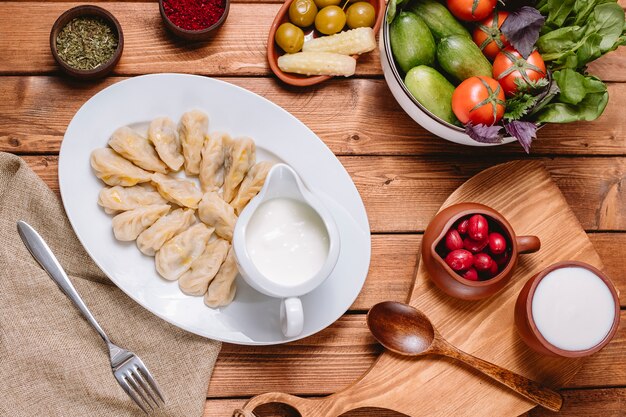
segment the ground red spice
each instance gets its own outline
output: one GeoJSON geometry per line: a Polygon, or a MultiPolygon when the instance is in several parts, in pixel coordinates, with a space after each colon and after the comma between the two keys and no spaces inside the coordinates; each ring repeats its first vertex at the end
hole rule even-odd
{"type": "Polygon", "coordinates": [[[165,13],[172,23],[181,28],[187,30],[200,30],[205,29],[216,23],[224,13],[225,9],[225,0],[164,0],[163,5],[165,13]]]}

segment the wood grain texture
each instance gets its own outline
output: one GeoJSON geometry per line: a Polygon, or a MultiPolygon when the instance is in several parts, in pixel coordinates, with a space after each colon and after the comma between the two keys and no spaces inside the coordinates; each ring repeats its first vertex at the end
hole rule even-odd
{"type": "MultiPolygon", "coordinates": [[[[383,80],[363,79],[332,80],[332,88],[325,88],[325,84],[305,90],[283,87],[275,79],[259,78],[227,78],[225,80],[261,95],[281,106],[305,123],[338,155],[411,155],[442,154],[465,155],[473,159],[478,153],[476,148],[458,145],[439,139],[422,128],[406,115],[396,102],[383,80]]],[[[0,96],[13,98],[0,102],[0,112],[4,117],[0,127],[0,150],[20,154],[57,153],[67,125],[80,106],[97,92],[124,78],[111,78],[91,83],[84,83],[52,77],[0,77],[0,96]]],[[[626,84],[610,84],[609,88],[611,99],[605,112],[598,121],[546,126],[541,130],[532,150],[532,155],[624,155],[626,147],[626,120],[621,111],[626,105],[626,84]]],[[[516,142],[508,145],[481,149],[480,154],[484,156],[503,154],[526,155],[516,142]]]]}
{"type": "MultiPolygon", "coordinates": [[[[236,3],[231,5],[228,20],[211,41],[189,44],[175,38],[164,29],[156,2],[108,2],[105,7],[120,20],[125,36],[125,48],[120,62],[115,69],[116,74],[141,74],[157,72],[183,72],[210,75],[268,75],[269,69],[265,55],[265,48],[269,27],[280,5],[263,3],[247,4],[236,3]]],[[[3,29],[3,35],[0,39],[0,74],[37,74],[48,73],[58,70],[49,51],[49,31],[55,19],[64,11],[77,3],[21,3],[6,2],[0,4],[0,25],[3,29]],[[22,47],[25,43],[29,45],[29,59],[23,59],[22,47]]],[[[626,74],[621,70],[625,52],[623,48],[604,57],[593,69],[594,74],[607,81],[625,81],[626,74]]],[[[357,75],[377,76],[382,73],[378,52],[377,49],[361,58],[357,66],[357,75]]]]}

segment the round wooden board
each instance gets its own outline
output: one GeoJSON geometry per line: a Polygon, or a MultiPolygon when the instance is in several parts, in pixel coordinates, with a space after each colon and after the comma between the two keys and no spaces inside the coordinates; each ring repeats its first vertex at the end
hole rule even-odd
{"type": "MultiPolygon", "coordinates": [[[[515,301],[524,283],[541,269],[561,260],[579,260],[603,269],[600,258],[560,191],[540,162],[531,161],[514,161],[487,169],[470,179],[449,196],[442,208],[461,202],[479,202],[498,210],[507,218],[518,235],[536,235],[541,239],[542,247],[536,254],[522,255],[511,282],[498,294],[481,301],[464,301],[447,296],[432,284],[423,265],[419,265],[415,283],[408,302],[428,315],[443,336],[453,344],[470,353],[557,389],[570,380],[582,366],[582,360],[561,359],[542,356],[529,349],[517,335],[513,315],[515,301]]],[[[535,404],[468,367],[452,360],[433,356],[414,359],[384,352],[362,378],[346,389],[322,399],[304,399],[280,393],[263,394],[249,401],[244,409],[249,410],[265,402],[283,402],[294,406],[304,416],[333,417],[359,407],[377,407],[391,409],[410,416],[516,416],[533,408],[535,404]]]]}

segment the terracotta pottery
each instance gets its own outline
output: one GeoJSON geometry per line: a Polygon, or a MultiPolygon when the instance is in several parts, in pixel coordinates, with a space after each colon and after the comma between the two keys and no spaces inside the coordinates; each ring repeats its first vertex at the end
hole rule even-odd
{"type": "Polygon", "coordinates": [[[552,265],[530,278],[519,293],[515,307],[515,323],[519,334],[522,340],[530,347],[537,352],[546,355],[567,358],[578,358],[588,356],[600,350],[611,341],[618,329],[620,318],[620,305],[617,292],[612,282],[606,275],[596,268],[586,263],[575,261],[564,261],[552,265]],[[579,267],[587,269],[602,279],[612,293],[615,307],[615,317],[611,329],[603,340],[597,345],[590,349],[575,351],[569,351],[558,348],[549,343],[538,330],[533,318],[532,311],[532,302],[535,291],[542,279],[549,273],[553,271],[565,267],[579,267]]]}
{"type": "Polygon", "coordinates": [[[440,211],[430,223],[425,232],[422,245],[422,261],[431,279],[442,291],[451,296],[466,300],[478,300],[493,295],[504,287],[510,279],[517,263],[519,254],[533,253],[539,250],[541,245],[539,239],[535,236],[517,236],[509,223],[498,211],[479,203],[459,203],[440,211]],[[511,254],[507,265],[497,275],[490,279],[482,281],[472,281],[464,278],[449,267],[441,256],[436,252],[436,247],[456,221],[466,216],[474,214],[480,214],[487,217],[499,225],[511,247],[511,254]]]}

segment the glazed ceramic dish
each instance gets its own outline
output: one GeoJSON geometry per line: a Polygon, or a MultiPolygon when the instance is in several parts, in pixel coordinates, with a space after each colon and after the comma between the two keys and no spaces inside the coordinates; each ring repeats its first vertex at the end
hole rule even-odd
{"type": "Polygon", "coordinates": [[[282,108],[259,96],[234,85],[205,77],[177,74],[158,74],[131,78],[106,88],[86,102],[76,114],[67,129],[60,152],[59,177],[62,199],[70,221],[80,241],[97,264],[119,288],[144,307],[158,316],[179,327],[205,337],[240,344],[268,345],[287,342],[316,333],[337,320],[351,305],[360,291],[367,275],[370,257],[370,230],[363,203],[350,177],[336,157],[312,131],[282,108]],[[168,116],[177,121],[184,112],[194,108],[200,109],[209,114],[209,130],[224,130],[235,136],[251,136],[257,144],[257,159],[288,163],[299,175],[307,188],[316,194],[332,214],[339,231],[341,241],[351,242],[341,248],[336,267],[323,284],[301,298],[306,318],[303,331],[298,337],[286,338],[281,332],[279,316],[280,300],[260,293],[237,277],[238,291],[234,302],[225,308],[212,309],[205,306],[201,297],[187,296],[179,290],[177,282],[167,281],[159,277],[154,267],[154,259],[140,253],[133,242],[123,243],[116,241],[111,230],[111,218],[95,203],[102,185],[91,170],[89,157],[92,150],[105,146],[112,132],[119,126],[129,125],[141,131],[156,116],[168,116]]]}
{"type": "Polygon", "coordinates": [[[392,94],[398,103],[409,116],[417,123],[430,132],[446,140],[460,144],[472,146],[495,146],[513,142],[517,139],[510,137],[504,138],[503,142],[498,144],[489,144],[477,142],[469,137],[461,127],[446,122],[430,112],[413,97],[404,83],[403,77],[398,70],[392,55],[389,34],[389,25],[385,21],[380,29],[379,40],[380,58],[385,80],[392,94]]]}
{"type": "Polygon", "coordinates": [[[439,212],[429,224],[424,234],[422,246],[422,261],[432,281],[443,291],[451,296],[467,300],[477,300],[493,295],[502,289],[510,279],[517,264],[519,254],[533,253],[540,249],[540,240],[535,236],[517,236],[508,221],[497,211],[487,206],[477,203],[459,203],[451,206],[439,212]],[[456,221],[471,214],[480,214],[487,217],[496,222],[507,236],[505,236],[511,245],[511,256],[505,268],[492,278],[482,281],[471,281],[464,278],[450,268],[436,251],[436,247],[456,221]]]}

